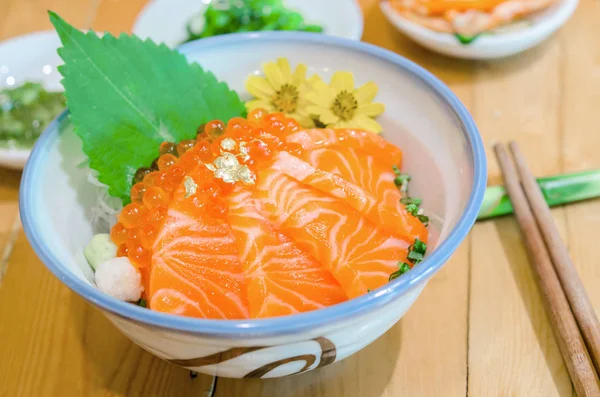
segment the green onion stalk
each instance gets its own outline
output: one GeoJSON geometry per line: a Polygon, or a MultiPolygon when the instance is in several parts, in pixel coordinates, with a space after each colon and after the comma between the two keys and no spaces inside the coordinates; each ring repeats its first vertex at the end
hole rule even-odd
{"type": "MultiPolygon", "coordinates": [[[[582,172],[555,176],[540,178],[537,179],[538,184],[548,205],[552,207],[580,201],[593,198],[600,197],[600,170],[593,170],[582,172]]],[[[483,220],[513,213],[513,208],[507,193],[503,186],[491,186],[486,189],[482,205],[477,220],[483,220]]]]}

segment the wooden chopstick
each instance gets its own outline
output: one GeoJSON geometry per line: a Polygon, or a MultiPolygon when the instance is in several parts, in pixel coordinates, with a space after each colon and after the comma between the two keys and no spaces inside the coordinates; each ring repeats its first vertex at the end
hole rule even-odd
{"type": "Polygon", "coordinates": [[[534,271],[544,304],[560,350],[568,370],[576,392],[579,397],[600,396],[600,384],[592,363],[572,312],[555,271],[543,240],[525,195],[514,167],[509,158],[504,145],[497,143],[494,147],[503,176],[505,186],[512,202],[516,218],[525,240],[530,255],[532,267],[534,271]]]}
{"type": "Polygon", "coordinates": [[[548,206],[545,201],[532,173],[526,163],[525,159],[516,142],[510,142],[509,146],[519,173],[522,185],[546,244],[554,265],[555,271],[560,281],[585,342],[597,373],[600,374],[600,323],[567,249],[561,238],[548,206]]]}

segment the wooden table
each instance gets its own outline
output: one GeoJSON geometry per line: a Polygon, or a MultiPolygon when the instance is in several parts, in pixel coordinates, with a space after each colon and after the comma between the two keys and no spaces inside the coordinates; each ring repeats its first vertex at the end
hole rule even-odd
{"type": "MultiPolygon", "coordinates": [[[[478,223],[450,262],[433,278],[415,305],[395,327],[363,351],[341,362],[308,374],[276,380],[243,380],[217,379],[202,375],[192,378],[189,372],[159,360],[127,340],[97,311],[59,282],[36,257],[19,226],[17,202],[20,173],[0,169],[0,397],[35,396],[295,396],[361,397],[380,396],[574,396],[571,383],[544,313],[515,221],[511,218],[478,223]]],[[[395,31],[379,11],[376,0],[362,0],[365,22],[364,40],[392,50],[415,61],[443,79],[463,101],[474,116],[489,149],[494,140],[517,139],[538,176],[600,167],[600,24],[600,1],[582,0],[577,11],[568,24],[543,45],[516,57],[496,62],[473,62],[448,59],[422,49],[395,31]]],[[[0,39],[50,27],[45,10],[53,9],[78,27],[117,32],[128,31],[146,0],[0,0],[0,39]]],[[[594,304],[600,308],[600,276],[598,234],[600,227],[600,200],[554,210],[555,216],[594,304]]],[[[490,155],[490,183],[500,182],[498,167],[490,155]]]]}

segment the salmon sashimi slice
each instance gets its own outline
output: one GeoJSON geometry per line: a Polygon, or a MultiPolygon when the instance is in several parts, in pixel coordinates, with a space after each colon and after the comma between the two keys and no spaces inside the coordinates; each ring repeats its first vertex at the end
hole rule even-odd
{"type": "Polygon", "coordinates": [[[379,135],[364,131],[347,129],[307,129],[292,134],[287,137],[286,141],[290,143],[299,144],[306,151],[311,151],[320,148],[342,145],[348,147],[360,150],[366,154],[376,156],[383,165],[390,168],[394,165],[400,166],[402,161],[402,153],[400,149],[383,138],[379,135]]]}
{"type": "MultiPolygon", "coordinates": [[[[394,183],[395,175],[392,168],[383,166],[378,162],[374,156],[367,155],[360,151],[352,148],[341,146],[334,146],[332,147],[316,149],[305,154],[304,158],[313,166],[318,169],[336,174],[364,188],[376,197],[385,205],[389,207],[393,207],[394,211],[401,212],[405,210],[400,201],[402,195],[398,188],[394,183]]],[[[417,233],[422,236],[424,232],[417,233]]]]}
{"type": "Polygon", "coordinates": [[[360,296],[387,283],[391,273],[398,269],[398,261],[405,261],[409,243],[382,231],[343,201],[304,184],[276,170],[266,169],[260,172],[256,188],[262,214],[284,234],[290,238],[302,249],[326,266],[340,284],[349,298],[360,296]]]}
{"type": "Polygon", "coordinates": [[[375,156],[367,155],[359,150],[342,146],[334,146],[316,149],[306,153],[302,158],[317,169],[338,175],[355,184],[362,187],[381,200],[385,202],[397,202],[402,196],[398,188],[394,183],[395,175],[392,168],[383,166],[377,161],[375,156]]]}
{"type": "Polygon", "coordinates": [[[246,120],[237,116],[226,123],[216,120],[206,122],[194,139],[177,142],[162,142],[158,149],[160,154],[149,170],[144,167],[136,170],[130,193],[131,202],[123,207],[110,234],[120,257],[126,257],[141,274],[144,299],[150,309],[170,314],[209,319],[241,319],[285,316],[321,309],[365,294],[382,286],[420,261],[426,247],[415,240],[427,241],[426,216],[419,212],[420,199],[403,198],[395,182],[405,178],[398,175],[403,157],[402,151],[379,135],[355,129],[302,129],[299,123],[283,114],[253,109],[246,120]]]}
{"type": "Polygon", "coordinates": [[[228,220],[234,233],[238,246],[238,250],[247,281],[250,318],[263,318],[294,314],[322,308],[347,300],[346,294],[330,272],[312,257],[298,248],[290,239],[275,230],[271,225],[259,212],[251,190],[247,188],[237,187],[228,197],[229,205],[228,220]]]}
{"type": "Polygon", "coordinates": [[[165,222],[153,246],[152,265],[150,278],[149,303],[151,309],[186,316],[216,319],[241,319],[249,316],[246,288],[243,271],[231,228],[226,223],[195,216],[181,211],[176,202],[168,211],[165,222]]]}
{"type": "MultiPolygon", "coordinates": [[[[424,225],[415,217],[407,212],[400,202],[400,194],[396,195],[392,203],[384,203],[369,191],[357,184],[333,173],[314,168],[312,165],[299,158],[284,152],[280,152],[276,156],[271,167],[303,183],[342,200],[355,210],[364,215],[372,222],[386,231],[411,243],[418,237],[424,242],[427,237],[427,231],[424,225]]],[[[392,182],[393,190],[399,191],[392,182]]],[[[348,158],[346,162],[351,162],[352,158],[348,158]]],[[[360,164],[352,166],[359,168],[360,164]]],[[[374,172],[372,169],[367,172],[374,172]]]]}

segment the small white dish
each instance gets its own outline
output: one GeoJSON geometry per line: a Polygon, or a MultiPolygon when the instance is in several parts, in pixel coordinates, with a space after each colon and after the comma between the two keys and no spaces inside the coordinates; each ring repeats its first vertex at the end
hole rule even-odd
{"type": "Polygon", "coordinates": [[[579,0],[557,0],[555,4],[546,9],[527,18],[530,23],[521,29],[507,29],[501,33],[483,35],[470,44],[461,44],[454,35],[434,31],[409,20],[398,14],[393,8],[388,1],[383,1],[380,5],[382,11],[389,21],[399,30],[421,45],[431,50],[453,57],[482,60],[500,58],[517,54],[538,45],[563,25],[573,13],[577,6],[579,0]]]}
{"type": "MultiPolygon", "coordinates": [[[[165,43],[170,47],[176,47],[188,38],[186,27],[188,20],[193,16],[207,8],[209,1],[191,0],[154,0],[148,3],[137,17],[133,27],[133,33],[142,38],[150,38],[157,42],[165,43]]],[[[308,23],[316,24],[322,26],[325,34],[356,40],[360,40],[363,32],[363,17],[360,7],[355,0],[283,0],[285,7],[300,13],[308,23]]]]}
{"type": "MultiPolygon", "coordinates": [[[[61,77],[56,67],[63,63],[56,50],[61,46],[59,38],[55,31],[41,31],[12,38],[0,43],[0,90],[6,88],[17,87],[28,81],[41,83],[46,90],[53,91],[64,91],[60,82],[61,77]]],[[[16,169],[23,169],[30,153],[30,149],[14,148],[0,148],[0,167],[16,169]]]]}

